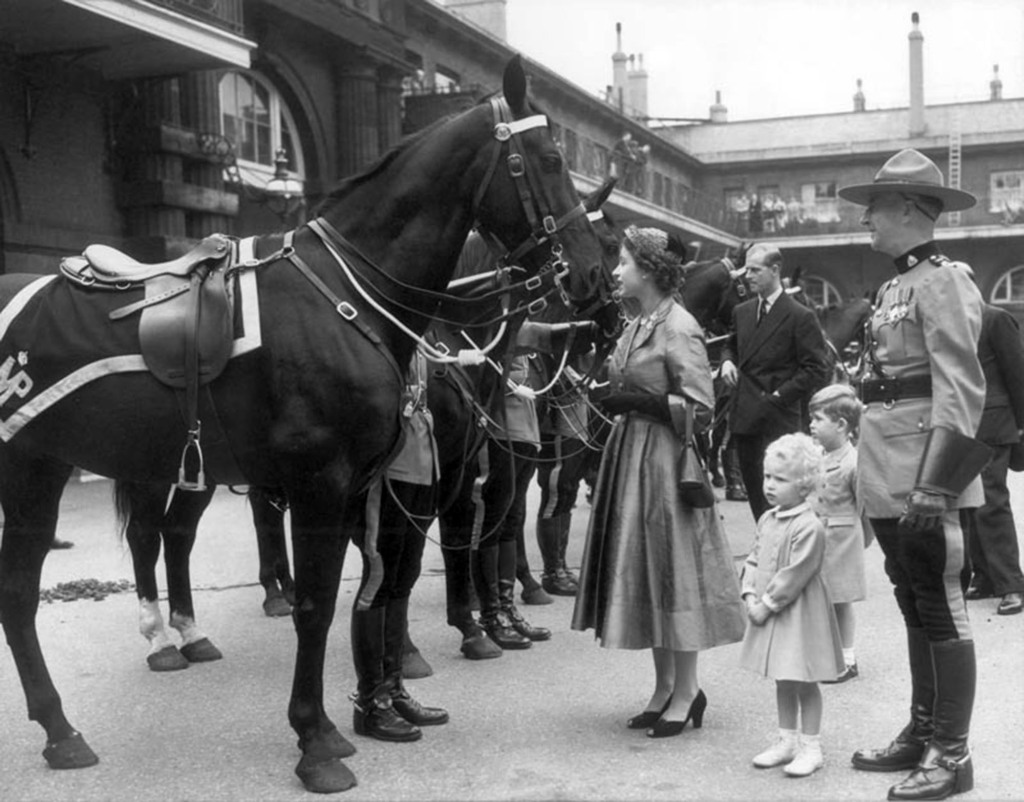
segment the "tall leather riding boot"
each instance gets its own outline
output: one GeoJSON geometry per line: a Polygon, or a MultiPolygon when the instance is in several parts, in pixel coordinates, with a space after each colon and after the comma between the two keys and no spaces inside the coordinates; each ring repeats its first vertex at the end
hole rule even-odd
{"type": "Polygon", "coordinates": [[[562,564],[560,549],[561,534],[560,529],[560,517],[546,518],[537,517],[536,534],[544,565],[544,570],[542,576],[542,585],[544,590],[553,595],[564,596],[574,596],[576,591],[565,574],[562,564]]]}
{"type": "Polygon", "coordinates": [[[904,780],[890,788],[888,796],[889,800],[938,800],[973,789],[973,768],[968,739],[976,686],[976,663],[974,641],[955,639],[931,643],[935,677],[934,732],[916,769],[904,780]]]}
{"type": "Polygon", "coordinates": [[[553,603],[553,599],[548,595],[544,587],[532,575],[526,553],[524,527],[520,526],[516,533],[516,578],[522,586],[521,597],[525,604],[534,605],[543,605],[553,603]]]}
{"type": "MultiPolygon", "coordinates": [[[[499,592],[499,546],[495,544],[485,544],[474,552],[474,579],[481,608],[480,624],[491,640],[503,649],[528,649],[532,644],[530,640],[517,632],[507,614],[502,610],[499,592]]],[[[515,563],[513,554],[509,587],[510,594],[514,591],[515,571],[515,563]]]]}
{"type": "Polygon", "coordinates": [[[571,513],[564,513],[558,517],[559,523],[559,559],[560,565],[567,578],[574,588],[578,590],[578,579],[568,566],[566,560],[567,549],[570,537],[571,525],[571,513]]]}
{"type": "Polygon", "coordinates": [[[390,599],[386,607],[384,638],[383,671],[384,683],[388,690],[393,708],[399,715],[411,724],[421,726],[445,724],[449,718],[448,712],[440,708],[425,707],[411,697],[404,687],[402,673],[402,658],[407,628],[409,598],[390,599]]]}
{"type": "Polygon", "coordinates": [[[508,618],[515,632],[528,640],[527,642],[547,640],[552,636],[549,629],[538,627],[532,627],[518,611],[514,603],[514,590],[516,563],[516,552],[517,544],[513,541],[501,541],[498,547],[499,558],[498,565],[500,607],[502,614],[508,618]]]}
{"type": "Polygon", "coordinates": [[[354,703],[353,726],[356,733],[386,741],[417,741],[422,734],[418,727],[412,725],[394,710],[384,672],[386,607],[375,607],[365,611],[353,610],[351,617],[351,639],[354,665],[357,675],[357,691],[350,697],[354,703]]]}
{"type": "Polygon", "coordinates": [[[726,490],[726,498],[730,500],[743,501],[748,499],[740,468],[737,450],[733,439],[729,438],[721,458],[725,476],[726,490]]]}
{"type": "Polygon", "coordinates": [[[931,645],[923,628],[913,628],[907,627],[908,658],[912,687],[910,713],[910,721],[889,745],[883,748],[859,750],[853,754],[852,763],[855,768],[870,771],[899,771],[910,770],[917,766],[934,731],[933,711],[936,693],[935,676],[931,645]]]}

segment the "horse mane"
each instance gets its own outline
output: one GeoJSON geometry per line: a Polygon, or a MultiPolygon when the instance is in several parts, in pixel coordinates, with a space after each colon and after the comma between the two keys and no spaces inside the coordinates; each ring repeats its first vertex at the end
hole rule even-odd
{"type": "Polygon", "coordinates": [[[373,178],[390,166],[399,156],[411,148],[417,143],[454,118],[457,114],[450,114],[440,118],[429,125],[404,137],[385,154],[362,171],[342,179],[312,211],[312,216],[316,217],[327,213],[355,187],[364,183],[373,178]]]}
{"type": "MultiPolygon", "coordinates": [[[[312,211],[313,218],[329,212],[337,202],[344,198],[353,188],[373,178],[389,166],[403,153],[411,148],[417,143],[464,112],[453,112],[439,118],[423,128],[403,137],[381,157],[363,170],[341,180],[312,211]]],[[[500,92],[493,92],[486,95],[474,104],[474,108],[487,102],[500,92]]]]}

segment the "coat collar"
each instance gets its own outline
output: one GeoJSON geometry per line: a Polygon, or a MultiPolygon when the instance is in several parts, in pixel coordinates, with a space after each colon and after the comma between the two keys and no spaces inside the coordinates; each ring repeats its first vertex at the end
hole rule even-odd
{"type": "Polygon", "coordinates": [[[805,501],[793,507],[783,510],[777,507],[772,508],[773,513],[775,518],[780,519],[786,519],[791,518],[811,509],[808,502],[805,501]]]}

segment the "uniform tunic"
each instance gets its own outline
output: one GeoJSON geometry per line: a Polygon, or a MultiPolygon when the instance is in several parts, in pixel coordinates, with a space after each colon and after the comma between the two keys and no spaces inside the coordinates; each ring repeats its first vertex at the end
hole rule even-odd
{"type": "Polygon", "coordinates": [[[976,477],[957,499],[949,498],[939,526],[912,532],[898,525],[909,493],[913,491],[930,429],[942,426],[973,438],[977,432],[984,403],[986,384],[977,351],[982,324],[983,299],[965,270],[958,269],[930,242],[916,247],[896,260],[897,275],[881,287],[871,321],[868,354],[876,376],[900,379],[930,377],[931,396],[868,403],[862,416],[858,455],[858,500],[862,503],[886,559],[884,564],[907,628],[924,629],[930,642],[972,638],[963,591],[969,578],[966,527],[970,509],[984,502],[981,479],[976,477]]]}
{"type": "Polygon", "coordinates": [[[833,603],[860,601],[866,597],[864,558],[865,541],[856,502],[857,454],[854,446],[847,441],[839,449],[825,453],[822,478],[812,505],[826,529],[823,575],[833,603]]]}
{"type": "Polygon", "coordinates": [[[711,377],[701,329],[689,312],[668,299],[647,320],[637,319],[628,324],[611,359],[608,373],[613,392],[645,392],[660,396],[668,394],[673,423],[667,424],[632,412],[616,417],[601,463],[584,550],[572,626],[576,630],[593,629],[603,647],[637,649],[657,647],[675,650],[699,650],[738,641],[743,634],[744,616],[732,554],[716,508],[697,509],[682,505],[677,490],[686,398],[709,410],[713,405],[711,377]]]}
{"type": "MultiPolygon", "coordinates": [[[[880,402],[869,403],[863,412],[859,443],[857,496],[870,518],[900,518],[907,496],[914,486],[929,430],[942,425],[973,438],[978,428],[985,399],[985,380],[976,352],[982,324],[982,299],[966,272],[945,264],[945,257],[935,255],[929,258],[912,257],[914,264],[881,287],[870,325],[869,353],[886,377],[901,379],[931,375],[932,397],[901,399],[890,405],[880,402]]],[[[976,478],[951,505],[955,508],[978,507],[983,501],[981,481],[976,478]]]]}
{"type": "Polygon", "coordinates": [[[741,666],[773,679],[812,682],[835,679],[845,666],[841,649],[841,640],[831,600],[821,574],[825,549],[825,527],[806,502],[786,510],[771,508],[759,520],[756,540],[743,568],[742,594],[752,593],[774,612],[761,627],[748,622],[740,657],[741,666]]]}

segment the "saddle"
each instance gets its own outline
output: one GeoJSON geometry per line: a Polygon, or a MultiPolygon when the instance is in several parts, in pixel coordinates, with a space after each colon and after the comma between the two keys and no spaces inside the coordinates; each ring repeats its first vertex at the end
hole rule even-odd
{"type": "Polygon", "coordinates": [[[225,277],[232,249],[230,239],[221,235],[213,235],[201,241],[193,250],[172,261],[155,264],[140,263],[122,252],[104,245],[89,245],[81,256],[65,258],[60,265],[62,274],[81,286],[97,290],[125,291],[144,289],[144,298],[108,313],[111,320],[121,320],[140,312],[139,333],[141,353],[148,368],[159,381],[177,389],[185,388],[188,381],[187,353],[193,346],[198,357],[198,383],[206,384],[221,374],[230,356],[233,330],[233,293],[225,277]]]}
{"type": "Polygon", "coordinates": [[[184,390],[188,435],[179,473],[179,488],[193,490],[205,489],[203,458],[199,442],[198,389],[222,374],[232,352],[234,299],[232,287],[227,280],[233,250],[230,238],[217,234],[204,238],[192,251],[174,260],[156,264],[144,264],[113,248],[101,245],[87,246],[82,256],[63,259],[61,273],[75,283],[93,290],[123,291],[143,289],[144,298],[109,312],[111,321],[123,320],[140,311],[139,330],[140,351],[147,368],[158,381],[178,390],[184,390]],[[199,463],[196,482],[186,480],[186,458],[192,448],[199,463]]]}

